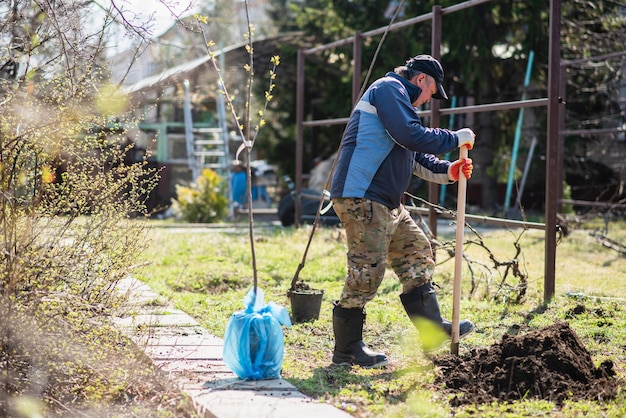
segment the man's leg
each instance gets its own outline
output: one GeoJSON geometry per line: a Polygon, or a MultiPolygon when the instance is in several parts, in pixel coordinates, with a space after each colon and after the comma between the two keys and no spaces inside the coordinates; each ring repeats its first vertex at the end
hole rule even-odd
{"type": "MultiPolygon", "coordinates": [[[[398,277],[403,287],[403,293],[399,296],[407,314],[417,328],[419,329],[420,320],[428,320],[435,324],[450,338],[453,326],[449,320],[442,318],[436,294],[431,282],[435,266],[432,248],[428,238],[411,217],[407,210],[402,208],[399,225],[390,243],[388,259],[391,266],[398,277]]],[[[460,337],[464,337],[474,329],[474,324],[468,320],[461,320],[459,324],[460,332],[460,337]]],[[[429,345],[426,341],[423,346],[428,349],[429,345]]],[[[432,348],[438,348],[440,344],[435,344],[432,348]]]]}
{"type": "Polygon", "coordinates": [[[336,301],[333,311],[333,327],[335,339],[335,347],[333,355],[333,364],[342,364],[359,365],[365,367],[379,367],[387,364],[387,358],[384,354],[371,351],[362,341],[362,333],[366,315],[364,307],[369,300],[373,299],[384,276],[386,268],[386,258],[388,243],[395,227],[395,222],[392,211],[377,203],[364,199],[338,199],[333,201],[333,206],[345,229],[348,249],[347,256],[347,266],[348,270],[340,300],[336,301]]]}

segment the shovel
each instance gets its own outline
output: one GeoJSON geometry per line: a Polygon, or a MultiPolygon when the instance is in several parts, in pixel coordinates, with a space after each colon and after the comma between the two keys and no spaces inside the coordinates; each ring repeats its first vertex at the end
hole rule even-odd
{"type": "MultiPolygon", "coordinates": [[[[458,183],[457,213],[456,226],[455,268],[454,274],[453,293],[452,323],[451,338],[451,353],[458,356],[460,335],[459,320],[460,299],[461,293],[461,279],[463,256],[463,247],[465,220],[465,210],[467,186],[467,178],[460,172],[458,183]]],[[[468,150],[467,146],[461,146],[459,159],[468,158],[468,150]]]]}

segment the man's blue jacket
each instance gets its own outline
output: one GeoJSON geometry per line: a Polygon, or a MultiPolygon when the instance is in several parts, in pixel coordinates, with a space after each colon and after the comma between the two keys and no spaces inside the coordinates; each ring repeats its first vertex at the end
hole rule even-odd
{"type": "Polygon", "coordinates": [[[458,137],[453,131],[437,128],[427,128],[422,125],[421,120],[412,104],[421,95],[421,89],[395,73],[389,72],[370,86],[353,110],[347,125],[332,181],[330,198],[366,198],[380,203],[392,209],[400,206],[403,194],[408,188],[412,173],[428,181],[444,184],[450,183],[447,173],[450,162],[438,159],[435,155],[451,151],[458,147],[458,137]]]}

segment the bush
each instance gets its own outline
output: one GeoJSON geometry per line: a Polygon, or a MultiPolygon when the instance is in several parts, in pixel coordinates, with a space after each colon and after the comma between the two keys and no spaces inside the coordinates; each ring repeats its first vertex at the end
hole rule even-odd
{"type": "Polygon", "coordinates": [[[172,207],[176,216],[187,222],[198,223],[211,223],[219,221],[226,216],[228,207],[228,200],[226,196],[226,185],[223,179],[213,170],[206,168],[193,184],[188,187],[176,185],[177,199],[173,201],[172,207]]]}
{"type": "Polygon", "coordinates": [[[0,41],[3,66],[0,72],[0,295],[0,416],[120,416],[115,410],[136,409],[138,401],[156,399],[150,405],[150,416],[162,409],[155,394],[162,393],[158,385],[163,381],[129,339],[125,338],[112,326],[111,317],[120,314],[126,300],[117,287],[119,280],[133,273],[139,255],[144,250],[146,202],[158,181],[158,175],[148,162],[149,155],[137,161],[134,134],[138,121],[132,117],[135,103],[110,82],[104,41],[110,34],[112,20],[127,20],[104,14],[94,15],[92,4],[75,2],[65,7],[14,1],[10,9],[2,2],[0,18],[4,31],[0,41]]]}
{"type": "Polygon", "coordinates": [[[46,105],[46,94],[58,93],[57,86],[41,85],[41,96],[26,97],[12,103],[14,110],[0,113],[0,234],[3,238],[0,244],[0,361],[3,366],[3,381],[0,387],[0,416],[17,416],[16,405],[27,394],[36,401],[38,411],[69,410],[93,403],[115,403],[120,391],[108,385],[126,387],[132,385],[114,361],[103,361],[119,357],[112,354],[119,343],[112,332],[106,332],[109,315],[123,304],[122,295],[116,291],[117,282],[131,273],[137,255],[144,247],[145,222],[138,218],[146,213],[144,200],[156,183],[156,173],[146,169],[146,161],[130,164],[123,162],[129,147],[125,145],[126,131],[122,126],[107,129],[110,119],[80,109],[101,98],[93,91],[84,91],[79,103],[67,97],[64,108],[54,109],[46,105]]]}

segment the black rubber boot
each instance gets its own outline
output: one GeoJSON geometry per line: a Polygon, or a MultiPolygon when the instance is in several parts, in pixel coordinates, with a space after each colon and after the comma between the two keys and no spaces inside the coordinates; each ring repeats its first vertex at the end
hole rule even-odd
{"type": "Polygon", "coordinates": [[[362,340],[363,327],[366,316],[364,310],[359,308],[347,309],[335,304],[333,311],[333,328],[335,339],[335,346],[332,361],[332,365],[357,365],[366,368],[370,368],[381,367],[387,364],[387,358],[385,354],[371,351],[362,340]]]}
{"type": "MultiPolygon", "coordinates": [[[[408,293],[400,295],[400,299],[409,318],[414,321],[418,318],[422,318],[430,320],[439,326],[446,334],[450,339],[452,331],[452,324],[448,319],[442,319],[436,294],[432,284],[429,282],[412,290],[408,293]]],[[[474,330],[474,324],[468,320],[459,320],[459,338],[463,338],[474,330]]]]}

